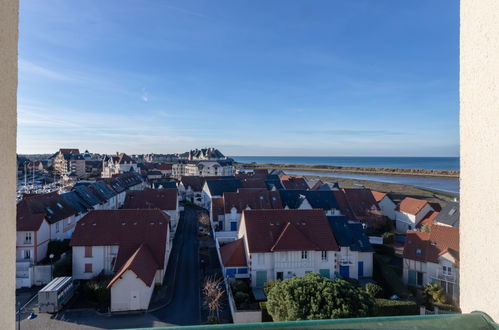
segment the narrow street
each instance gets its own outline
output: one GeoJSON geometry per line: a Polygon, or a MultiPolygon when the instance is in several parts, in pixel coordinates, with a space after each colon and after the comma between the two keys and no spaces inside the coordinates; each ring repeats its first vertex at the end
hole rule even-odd
{"type": "Polygon", "coordinates": [[[196,325],[201,323],[200,316],[199,272],[198,253],[198,249],[199,243],[197,237],[198,224],[197,215],[199,211],[186,206],[178,227],[164,281],[165,284],[170,286],[167,291],[166,301],[171,301],[167,306],[151,313],[158,319],[163,322],[174,325],[196,325]]]}

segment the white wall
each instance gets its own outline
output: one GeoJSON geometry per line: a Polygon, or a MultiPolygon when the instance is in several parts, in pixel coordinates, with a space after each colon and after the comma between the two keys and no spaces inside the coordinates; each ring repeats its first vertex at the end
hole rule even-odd
{"type": "Polygon", "coordinates": [[[82,279],[90,279],[98,275],[103,269],[106,274],[112,274],[112,258],[117,256],[118,250],[118,246],[92,246],[92,257],[85,257],[85,246],[73,246],[72,248],[73,256],[72,254],[73,262],[73,277],[75,280],[82,279]],[[85,273],[85,264],[89,263],[92,263],[92,273],[85,273]]]}
{"type": "Polygon", "coordinates": [[[139,278],[132,271],[128,270],[115,282],[111,288],[111,312],[137,310],[147,310],[154,287],[154,285],[148,286],[139,278]]]}
{"type": "Polygon", "coordinates": [[[389,197],[385,196],[378,204],[381,210],[382,215],[386,216],[387,217],[392,220],[395,220],[396,215],[395,212],[396,205],[389,197]]]}
{"type": "Polygon", "coordinates": [[[335,256],[335,251],[328,251],[328,258],[325,262],[321,258],[321,251],[307,251],[308,257],[307,259],[301,259],[301,251],[289,251],[285,252],[261,253],[249,253],[250,262],[251,286],[256,287],[256,275],[257,271],[267,271],[267,281],[269,280],[276,279],[276,272],[283,272],[283,278],[289,278],[293,276],[302,276],[309,272],[319,273],[320,269],[329,269],[330,277],[334,277],[336,261],[335,256]]]}

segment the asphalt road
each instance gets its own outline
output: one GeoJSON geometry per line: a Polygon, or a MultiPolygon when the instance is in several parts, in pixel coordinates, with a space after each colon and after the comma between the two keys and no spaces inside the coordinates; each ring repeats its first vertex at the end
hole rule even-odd
{"type": "Polygon", "coordinates": [[[170,256],[170,260],[164,280],[165,284],[172,286],[173,292],[173,296],[170,305],[152,313],[157,319],[168,324],[181,325],[196,325],[200,324],[200,303],[198,250],[199,244],[197,237],[198,224],[197,215],[199,211],[185,206],[185,210],[179,224],[173,245],[173,249],[170,256]]]}

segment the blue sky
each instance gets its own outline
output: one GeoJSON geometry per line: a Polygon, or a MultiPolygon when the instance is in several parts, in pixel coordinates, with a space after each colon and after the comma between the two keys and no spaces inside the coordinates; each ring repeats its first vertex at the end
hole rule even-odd
{"type": "Polygon", "coordinates": [[[215,146],[229,155],[372,156],[459,156],[459,108],[458,81],[459,59],[459,2],[425,0],[411,1],[389,0],[295,1],[290,0],[162,1],[90,1],[33,1],[21,0],[20,20],[18,111],[18,153],[50,153],[61,147],[76,147],[94,152],[160,153],[181,152],[197,147],[215,146]]]}

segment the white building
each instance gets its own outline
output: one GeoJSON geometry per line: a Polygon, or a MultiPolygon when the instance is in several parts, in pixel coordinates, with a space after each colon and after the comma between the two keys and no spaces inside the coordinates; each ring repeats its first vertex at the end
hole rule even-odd
{"type": "Polygon", "coordinates": [[[409,197],[405,197],[397,206],[395,210],[396,230],[401,233],[405,233],[407,230],[411,230],[415,228],[421,220],[423,220],[427,214],[431,211],[435,211],[432,207],[429,202],[409,197]]]}
{"type": "Polygon", "coordinates": [[[203,186],[205,181],[203,177],[197,176],[182,176],[179,181],[178,185],[179,197],[181,201],[191,202],[199,206],[203,206],[202,194],[203,186]]]}
{"type": "Polygon", "coordinates": [[[339,249],[330,228],[323,210],[244,210],[238,232],[238,238],[244,240],[244,257],[248,264],[248,270],[252,287],[263,287],[266,281],[274,279],[283,279],[295,276],[301,276],[309,272],[316,272],[327,278],[334,278],[336,261],[335,255],[339,249]]]}
{"type": "Polygon", "coordinates": [[[129,156],[124,153],[118,153],[114,156],[106,156],[103,161],[103,170],[101,176],[104,178],[110,178],[117,174],[121,174],[131,172],[138,172],[137,163],[129,156]]]}
{"type": "Polygon", "coordinates": [[[101,273],[115,275],[107,287],[111,289],[111,312],[138,310],[147,310],[155,284],[162,284],[170,254],[169,237],[169,217],[160,210],[100,210],[90,212],[80,220],[74,233],[71,242],[73,253],[73,278],[77,280],[86,280],[94,278],[101,273]]]}
{"type": "Polygon", "coordinates": [[[388,195],[387,193],[383,193],[375,191],[372,191],[373,196],[381,210],[381,214],[387,217],[391,220],[395,220],[396,218],[396,205],[391,199],[388,195]]]}
{"type": "Polygon", "coordinates": [[[406,284],[421,288],[426,284],[432,282],[437,283],[443,288],[447,295],[454,303],[458,303],[459,293],[459,229],[454,227],[438,225],[430,225],[430,232],[424,232],[408,231],[404,248],[403,261],[403,279],[406,284]]]}
{"type": "Polygon", "coordinates": [[[337,273],[344,278],[353,278],[357,279],[365,277],[372,277],[373,273],[373,260],[374,250],[369,242],[369,238],[364,232],[362,224],[357,222],[348,222],[344,216],[331,216],[327,218],[334,236],[341,250],[337,254],[337,273]]]}
{"type": "Polygon", "coordinates": [[[16,260],[21,261],[29,261],[30,264],[35,264],[44,259],[47,255],[48,244],[50,240],[50,227],[43,214],[26,215],[18,214],[17,217],[16,252],[16,260]]]}

